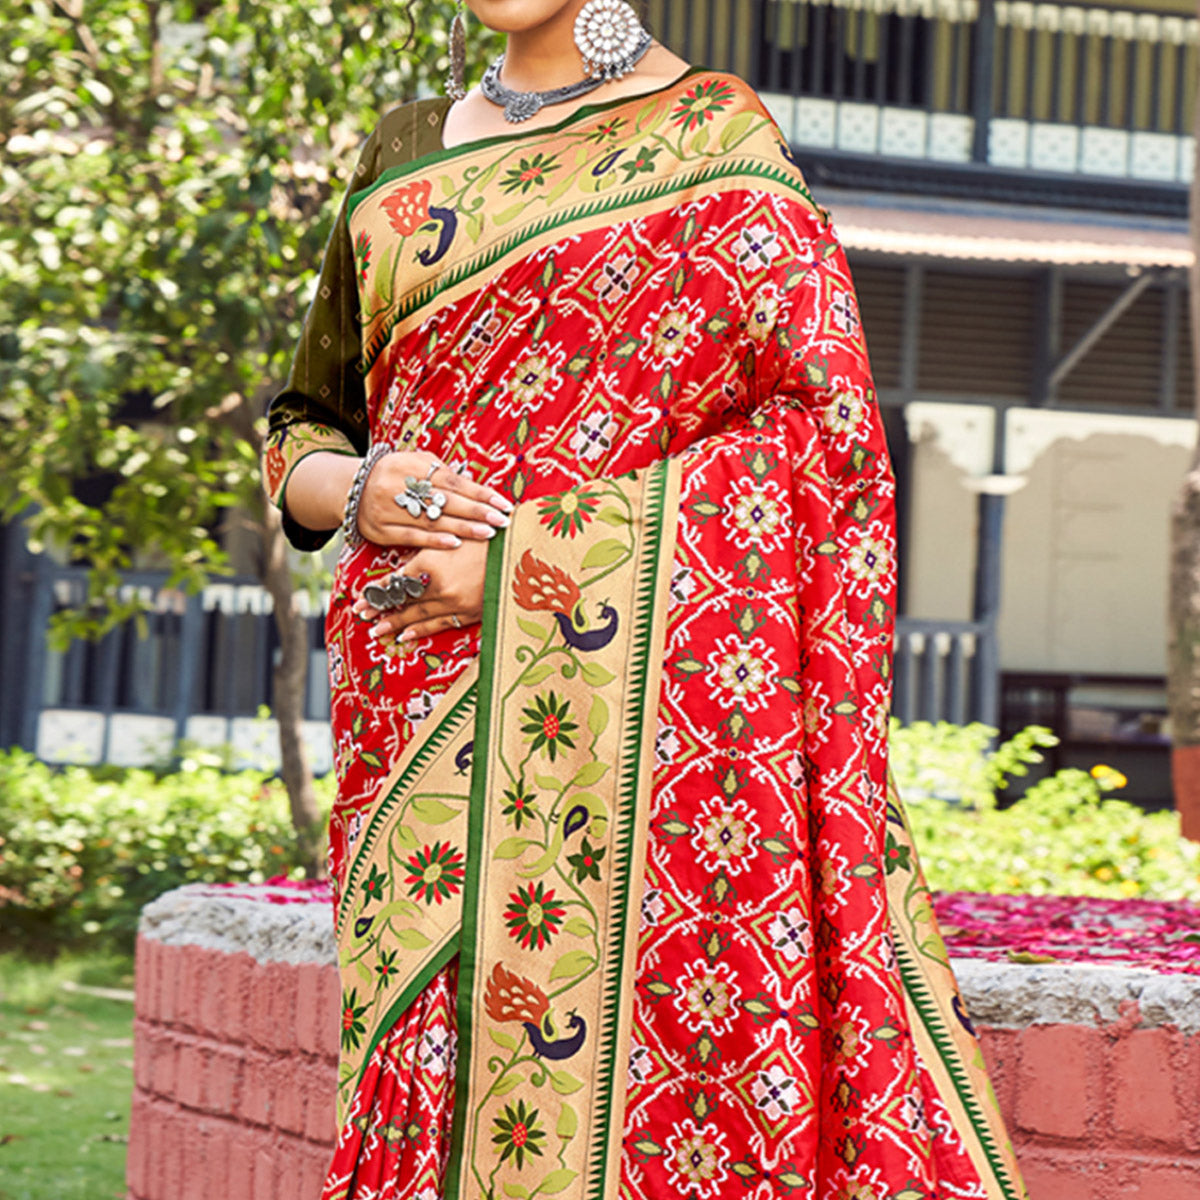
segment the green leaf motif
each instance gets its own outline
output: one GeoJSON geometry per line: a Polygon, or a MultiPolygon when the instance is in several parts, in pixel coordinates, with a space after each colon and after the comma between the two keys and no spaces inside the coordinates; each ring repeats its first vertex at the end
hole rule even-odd
{"type": "Polygon", "coordinates": [[[603,539],[592,546],[584,557],[581,565],[583,569],[594,569],[606,567],[612,565],[628,555],[629,551],[624,543],[616,539],[603,539]]]}
{"type": "Polygon", "coordinates": [[[608,764],[593,762],[584,765],[575,775],[574,782],[577,786],[584,787],[592,786],[605,776],[610,768],[608,764]]]}
{"type": "Polygon", "coordinates": [[[523,686],[532,687],[541,683],[556,671],[555,665],[550,662],[542,662],[530,667],[522,677],[520,681],[523,686]]]}
{"type": "Polygon", "coordinates": [[[429,825],[439,825],[444,824],[454,819],[459,815],[458,811],[437,800],[417,800],[412,803],[411,811],[416,818],[429,825]]]}
{"type": "Polygon", "coordinates": [[[540,642],[545,641],[548,635],[548,631],[546,627],[530,619],[517,616],[516,621],[519,628],[529,637],[535,639],[540,642]]]}
{"type": "Polygon", "coordinates": [[[582,938],[590,937],[593,933],[593,928],[587,921],[580,917],[572,917],[564,924],[564,930],[569,933],[582,938]]]}
{"type": "MultiPolygon", "coordinates": [[[[607,727],[609,720],[609,708],[607,702],[598,694],[593,700],[588,719],[588,727],[594,737],[599,737],[607,727]]],[[[588,786],[589,784],[579,781],[581,786],[588,786]]]]}
{"type": "Polygon", "coordinates": [[[598,515],[599,520],[613,527],[620,527],[627,526],[630,522],[629,516],[623,511],[614,507],[610,507],[602,510],[598,515]]]}
{"type": "Polygon", "coordinates": [[[503,1189],[505,1194],[514,1200],[527,1200],[529,1193],[528,1189],[519,1184],[514,1183],[504,1182],[503,1189]]]}
{"type": "Polygon", "coordinates": [[[536,844],[529,839],[518,837],[510,837],[499,844],[493,852],[493,858],[497,860],[510,860],[519,858],[529,846],[536,844]]]}
{"type": "Polygon", "coordinates": [[[592,955],[583,951],[578,950],[565,952],[554,964],[549,977],[551,981],[559,979],[579,976],[592,968],[596,961],[592,955]]]}
{"type": "Polygon", "coordinates": [[[403,929],[396,934],[396,942],[401,948],[409,950],[419,950],[427,948],[431,943],[431,939],[423,933],[415,929],[403,929]]]}
{"type": "Polygon", "coordinates": [[[565,1141],[569,1141],[575,1136],[578,1126],[578,1118],[574,1108],[569,1105],[563,1104],[556,1128],[557,1135],[565,1141]]]}
{"type": "Polygon", "coordinates": [[[543,1194],[554,1195],[563,1192],[574,1180],[579,1172],[566,1168],[561,1168],[551,1172],[544,1178],[539,1186],[539,1191],[543,1194]]]}
{"type": "Polygon", "coordinates": [[[504,1049],[515,1050],[519,1044],[517,1038],[510,1034],[504,1031],[488,1027],[487,1031],[490,1038],[493,1042],[504,1049]]]}
{"type": "Polygon", "coordinates": [[[491,1089],[491,1094],[495,1096],[502,1096],[507,1094],[525,1081],[523,1075],[518,1072],[511,1072],[500,1079],[491,1089]]]}
{"type": "Polygon", "coordinates": [[[584,662],[581,668],[581,674],[584,681],[593,687],[602,687],[612,682],[616,677],[613,673],[593,662],[584,662]]]}
{"type": "Polygon", "coordinates": [[[757,114],[750,112],[744,112],[727,121],[721,135],[720,144],[722,151],[728,151],[747,133],[758,118],[757,114]]]}

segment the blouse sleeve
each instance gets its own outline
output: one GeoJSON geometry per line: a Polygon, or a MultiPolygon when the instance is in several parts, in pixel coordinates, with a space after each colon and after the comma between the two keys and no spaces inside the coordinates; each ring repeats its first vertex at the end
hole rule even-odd
{"type": "Polygon", "coordinates": [[[262,467],[264,486],[271,502],[281,509],[285,534],[292,545],[303,551],[317,551],[329,541],[337,529],[314,531],[299,524],[288,512],[285,489],[295,467],[310,454],[323,451],[359,457],[366,453],[369,436],[365,389],[361,369],[361,330],[354,247],[351,241],[347,219],[350,195],[373,182],[379,172],[379,139],[377,130],[366,141],[329,238],[316,290],[305,321],[286,384],[270,403],[262,467]]]}

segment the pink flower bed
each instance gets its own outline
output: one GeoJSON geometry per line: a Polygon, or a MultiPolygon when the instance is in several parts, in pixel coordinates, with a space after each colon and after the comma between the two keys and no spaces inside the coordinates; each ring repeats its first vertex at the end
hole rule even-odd
{"type": "Polygon", "coordinates": [[[935,909],[948,946],[953,956],[1031,962],[1110,962],[1114,965],[1135,965],[1162,973],[1200,973],[1200,906],[1184,901],[1125,900],[1046,895],[996,895],[973,893],[944,893],[935,896],[935,909]]]}
{"type": "MultiPolygon", "coordinates": [[[[1163,973],[1200,974],[1200,906],[1184,901],[1123,900],[1049,895],[999,895],[959,892],[935,894],[935,909],[952,956],[1028,962],[1106,962],[1135,965],[1163,973]]],[[[277,876],[263,885],[213,884],[213,894],[241,893],[272,904],[330,903],[329,885],[319,881],[293,881],[277,876]]]]}

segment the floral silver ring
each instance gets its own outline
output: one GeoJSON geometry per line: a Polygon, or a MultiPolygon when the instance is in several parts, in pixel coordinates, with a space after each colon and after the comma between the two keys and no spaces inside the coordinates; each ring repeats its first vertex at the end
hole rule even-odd
{"type": "Polygon", "coordinates": [[[402,608],[408,604],[423,597],[429,586],[429,576],[423,573],[418,576],[410,576],[400,572],[395,572],[382,584],[369,584],[364,590],[364,598],[371,607],[381,612],[391,611],[402,608]]]}
{"type": "Polygon", "coordinates": [[[429,479],[420,480],[413,476],[407,476],[405,480],[405,491],[394,496],[394,502],[415,519],[423,515],[432,522],[440,518],[446,506],[447,498],[444,492],[434,488],[429,479]]]}

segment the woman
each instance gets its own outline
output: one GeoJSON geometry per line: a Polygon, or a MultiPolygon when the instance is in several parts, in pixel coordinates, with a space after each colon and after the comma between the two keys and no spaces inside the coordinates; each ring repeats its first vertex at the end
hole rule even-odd
{"type": "Polygon", "coordinates": [[[327,625],[339,795],[329,834],[344,988],[339,1142],[325,1198],[816,1197],[826,1200],[1024,1195],[934,924],[898,803],[887,799],[886,736],[894,605],[892,482],[850,275],[827,216],[812,201],[783,138],[753,93],[735,77],[689,67],[653,41],[621,0],[470,0],[472,13],[508,38],[506,59],[465,99],[412,103],[387,114],[367,143],[333,236],[288,387],[274,402],[264,475],[296,545],[315,549],[346,524],[327,625]]]}

